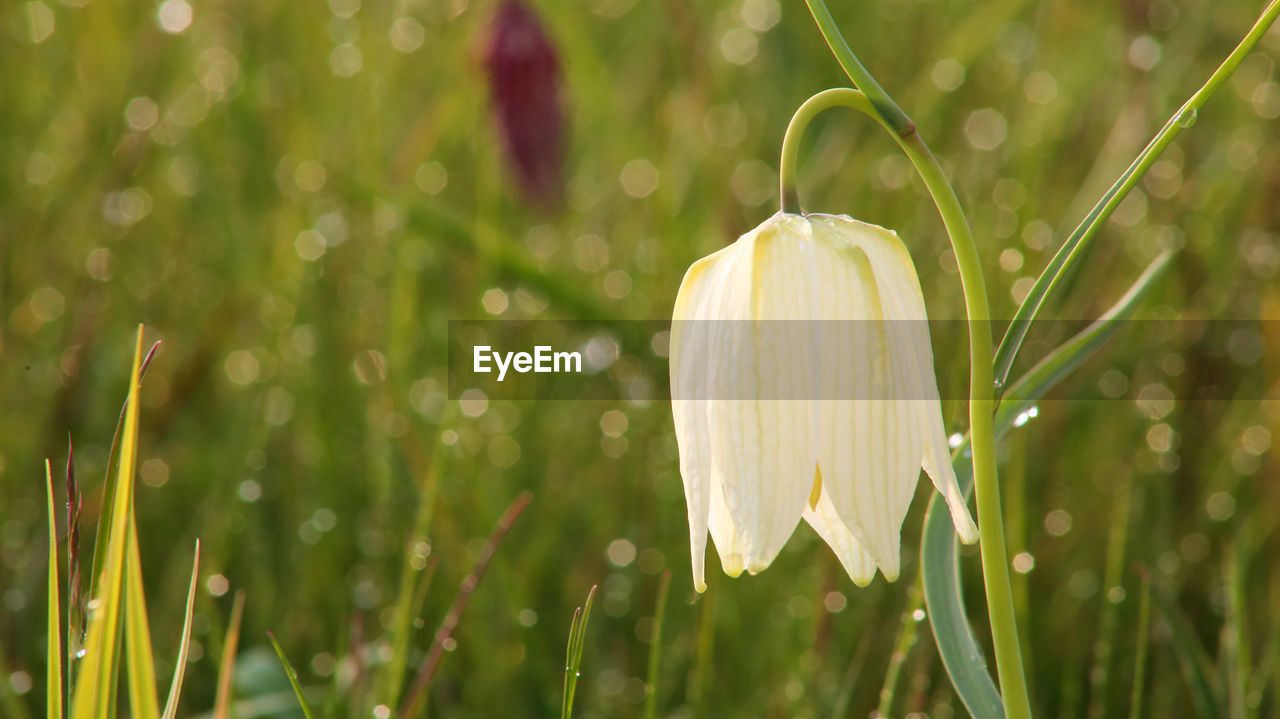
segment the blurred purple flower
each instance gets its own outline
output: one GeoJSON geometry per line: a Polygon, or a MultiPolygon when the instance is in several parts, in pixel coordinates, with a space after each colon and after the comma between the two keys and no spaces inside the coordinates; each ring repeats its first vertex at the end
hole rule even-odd
{"type": "Polygon", "coordinates": [[[546,206],[557,204],[561,195],[561,180],[565,127],[561,95],[562,77],[557,53],[535,12],[520,0],[505,0],[493,19],[483,58],[496,117],[509,162],[525,195],[536,203],[546,206]]]}

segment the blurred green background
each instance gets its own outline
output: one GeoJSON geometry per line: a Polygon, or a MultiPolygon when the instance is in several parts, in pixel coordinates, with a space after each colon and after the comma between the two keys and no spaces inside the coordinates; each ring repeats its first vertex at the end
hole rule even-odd
{"type": "MultiPolygon", "coordinates": [[[[687,526],[669,407],[665,402],[450,401],[444,359],[448,319],[666,319],[685,268],[775,212],[777,154],[790,113],[812,92],[846,83],[800,2],[535,1],[564,73],[567,148],[561,206],[531,208],[508,173],[480,59],[496,1],[280,2],[18,0],[0,8],[0,601],[0,715],[16,718],[43,714],[46,543],[41,461],[60,471],[73,434],[90,541],[137,322],[163,344],[145,382],[137,518],[162,682],[174,657],[193,540],[203,547],[195,637],[181,715],[208,712],[233,594],[248,596],[236,697],[269,712],[288,686],[265,646],[270,629],[334,716],[370,716],[381,700],[368,679],[386,666],[402,566],[437,564],[411,639],[416,667],[501,512],[522,490],[534,495],[479,583],[428,695],[429,713],[453,718],[558,716],[569,619],[592,585],[600,586],[586,641],[577,717],[627,717],[641,714],[661,573],[672,571],[655,691],[659,717],[868,717],[889,687],[891,716],[962,717],[924,623],[907,622],[926,482],[905,525],[903,580],[856,589],[810,530],[802,527],[767,573],[729,581],[710,558],[709,593],[695,598],[689,576],[687,526]],[[423,492],[437,499],[427,534],[412,531],[423,492]]],[[[1192,716],[1194,686],[1206,685],[1225,716],[1280,716],[1280,564],[1276,563],[1280,494],[1272,442],[1280,416],[1268,378],[1280,377],[1280,325],[1236,322],[1229,336],[1203,340],[1205,320],[1280,318],[1280,162],[1279,33],[1273,30],[1105,226],[1083,270],[1047,316],[1095,318],[1164,246],[1183,250],[1141,317],[1188,320],[1172,338],[1125,334],[1072,378],[1006,443],[1002,469],[1033,698],[1042,717],[1128,717],[1141,626],[1142,565],[1166,600],[1151,609],[1144,716],[1192,716]],[[1183,401],[1211,385],[1219,402],[1183,401]]],[[[832,8],[860,57],[907,111],[952,175],[979,240],[996,317],[1008,317],[1068,230],[1252,24],[1260,3],[1204,0],[1096,2],[880,0],[832,8]]],[[[933,318],[963,317],[958,275],[937,215],[890,140],[863,118],[834,111],[816,121],[801,156],[800,193],[807,210],[846,213],[899,230],[914,254],[933,318]]],[[[955,397],[968,380],[965,336],[934,337],[942,394],[955,397]]],[[[977,634],[986,635],[976,554],[963,560],[977,634]]],[[[1025,370],[1061,334],[1034,334],[1018,366],[1025,370]]],[[[627,361],[661,380],[665,359],[641,350],[627,361]]],[[[948,431],[964,431],[964,403],[947,401],[948,431]]]]}

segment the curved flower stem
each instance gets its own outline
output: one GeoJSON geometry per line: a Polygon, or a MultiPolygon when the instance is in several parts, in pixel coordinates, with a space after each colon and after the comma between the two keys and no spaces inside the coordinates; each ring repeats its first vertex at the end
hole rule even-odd
{"type": "Polygon", "coordinates": [[[999,681],[1007,718],[1030,719],[1031,710],[1015,620],[995,456],[993,417],[996,405],[993,375],[993,347],[988,299],[981,266],[973,236],[952,185],[911,120],[860,63],[839,30],[823,0],[805,0],[820,31],[848,77],[865,92],[848,89],[829,90],[813,96],[796,114],[784,139],[780,175],[783,206],[795,205],[794,177],[799,134],[818,111],[841,104],[871,116],[890,133],[916,169],[940,213],[957,259],[967,311],[970,340],[970,428],[983,574],[999,681]]]}

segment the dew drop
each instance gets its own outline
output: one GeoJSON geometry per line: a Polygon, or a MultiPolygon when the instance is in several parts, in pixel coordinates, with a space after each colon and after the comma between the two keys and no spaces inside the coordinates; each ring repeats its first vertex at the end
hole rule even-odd
{"type": "Polygon", "coordinates": [[[1198,110],[1195,108],[1190,108],[1182,111],[1177,118],[1177,124],[1183,128],[1188,128],[1194,125],[1198,118],[1198,110]]]}

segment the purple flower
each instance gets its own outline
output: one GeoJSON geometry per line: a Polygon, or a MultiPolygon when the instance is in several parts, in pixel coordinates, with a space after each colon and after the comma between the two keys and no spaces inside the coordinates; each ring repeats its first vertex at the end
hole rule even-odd
{"type": "Polygon", "coordinates": [[[506,0],[495,14],[484,54],[484,60],[494,111],[509,163],[523,192],[531,200],[546,207],[557,204],[561,196],[562,168],[565,129],[561,93],[562,77],[557,53],[535,12],[520,0],[506,0]]]}

